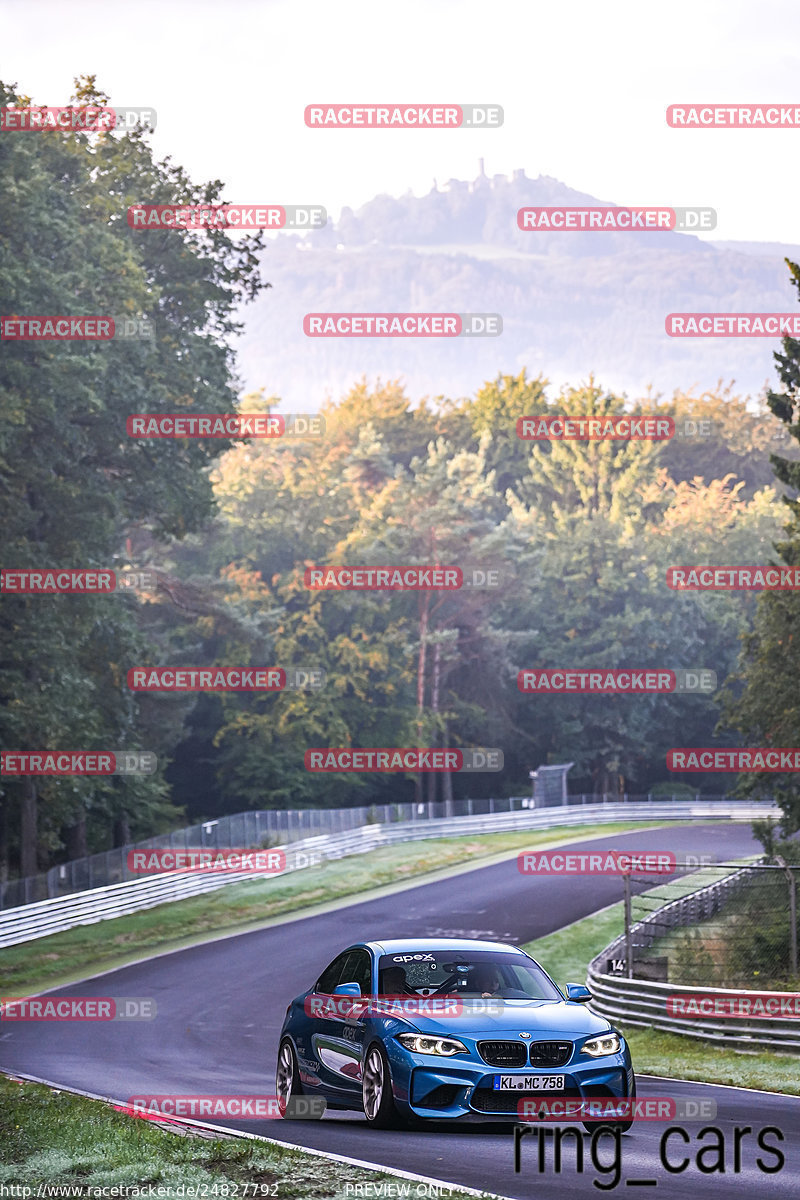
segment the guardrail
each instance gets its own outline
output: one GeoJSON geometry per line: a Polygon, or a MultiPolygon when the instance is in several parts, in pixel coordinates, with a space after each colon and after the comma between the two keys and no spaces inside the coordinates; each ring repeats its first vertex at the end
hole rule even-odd
{"type": "MultiPolygon", "coordinates": [[[[626,979],[597,973],[590,967],[586,982],[593,995],[591,1008],[600,1014],[620,1023],[683,1035],[754,1053],[768,1048],[796,1055],[800,1054],[800,1021],[797,1017],[773,1018],[750,1017],[715,1019],[707,1017],[671,1017],[666,1014],[667,997],[689,992],[698,998],[736,998],[743,994],[734,990],[678,986],[626,979]]],[[[786,993],[762,993],[780,998],[786,993]]]]}
{"type": "MultiPolygon", "coordinates": [[[[446,818],[385,825],[371,824],[339,834],[324,834],[276,847],[286,853],[286,871],[269,876],[277,879],[292,871],[319,865],[325,861],[363,853],[385,845],[434,838],[467,836],[476,834],[612,823],[622,821],[729,819],[751,820],[780,812],[768,803],[691,801],[687,802],[611,803],[446,818]]],[[[79,926],[91,924],[215,890],[242,881],[264,878],[249,872],[225,873],[224,877],[204,873],[172,872],[137,879],[30,904],[0,913],[0,947],[18,944],[79,926]]]]}
{"type": "MultiPolygon", "coordinates": [[[[198,824],[55,865],[42,873],[0,881],[0,910],[112,885],[137,878],[126,866],[129,851],[153,848],[184,849],[250,848],[282,845],[314,836],[347,832],[369,823],[388,824],[487,814],[492,815],[514,811],[604,803],[637,803],[655,800],[651,793],[639,796],[627,794],[620,796],[574,794],[544,803],[530,796],[498,798],[454,799],[447,802],[401,802],[340,808],[314,808],[295,810],[254,810],[221,816],[198,824]]],[[[703,802],[730,802],[727,795],[704,795],[703,802]]],[[[665,795],[658,798],[659,803],[675,802],[678,797],[665,795]]],[[[680,802],[699,799],[699,795],[680,797],[680,802]]]]}
{"type": "MultiPolygon", "coordinates": [[[[591,1008],[613,1021],[713,1042],[743,1051],[755,1053],[766,1047],[795,1055],[800,1054],[800,1021],[797,1016],[777,1017],[742,1016],[720,1018],[670,1015],[667,1008],[668,999],[689,994],[701,1003],[705,1000],[741,1001],[748,993],[742,989],[729,989],[654,982],[611,974],[601,969],[607,960],[625,956],[625,937],[623,933],[591,961],[587,974],[587,985],[592,993],[591,1008]]],[[[751,867],[742,867],[721,879],[666,904],[632,927],[631,936],[636,938],[636,945],[647,947],[671,929],[705,920],[719,911],[731,896],[740,891],[755,872],[751,867]]],[[[760,996],[786,999],[786,993],[759,991],[760,996]]]]}

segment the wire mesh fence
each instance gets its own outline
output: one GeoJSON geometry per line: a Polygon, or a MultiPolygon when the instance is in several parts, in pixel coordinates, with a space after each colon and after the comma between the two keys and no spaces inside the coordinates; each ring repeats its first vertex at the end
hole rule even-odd
{"type": "Polygon", "coordinates": [[[135,849],[168,848],[172,849],[263,848],[285,844],[318,835],[341,833],[371,823],[383,824],[431,819],[448,815],[455,816],[514,811],[533,803],[528,797],[453,801],[448,814],[445,804],[424,804],[406,803],[330,809],[256,810],[223,816],[172,832],[64,863],[37,875],[0,883],[0,910],[126,881],[134,876],[127,867],[128,852],[135,849]]]}
{"type": "MultiPolygon", "coordinates": [[[[384,824],[511,812],[532,808],[561,806],[570,808],[599,803],[628,803],[686,801],[686,796],[575,793],[560,798],[518,797],[463,799],[431,804],[401,803],[332,809],[256,810],[220,817],[169,833],[57,865],[40,874],[0,882],[0,910],[122,882],[134,877],[127,867],[128,852],[135,849],[164,848],[176,849],[261,848],[285,844],[317,835],[341,833],[371,823],[384,824]]],[[[726,795],[702,796],[703,802],[726,801],[726,795]]]]}
{"type": "Polygon", "coordinates": [[[671,984],[766,990],[799,989],[797,892],[800,885],[800,866],[761,862],[705,864],[699,872],[696,864],[680,869],[667,881],[653,887],[653,878],[634,874],[623,877],[621,889],[625,903],[624,935],[609,950],[607,970],[613,974],[671,984]]]}

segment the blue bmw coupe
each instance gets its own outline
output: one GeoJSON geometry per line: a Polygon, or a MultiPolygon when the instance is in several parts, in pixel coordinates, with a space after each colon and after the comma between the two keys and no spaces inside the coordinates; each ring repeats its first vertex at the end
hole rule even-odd
{"type": "MultiPolygon", "coordinates": [[[[567,984],[564,993],[535,960],[517,947],[480,940],[452,939],[406,939],[356,944],[341,952],[322,972],[311,988],[290,1002],[281,1031],[276,1083],[281,1111],[292,1111],[291,1099],[305,1095],[325,1098],[327,1108],[362,1111],[368,1124],[381,1128],[419,1119],[520,1119],[521,1103],[553,1098],[627,1098],[635,1096],[635,1080],[628,1045],[608,1021],[585,1007],[592,996],[584,986],[567,984]]],[[[607,1122],[624,1131],[632,1121],[607,1122]]]]}

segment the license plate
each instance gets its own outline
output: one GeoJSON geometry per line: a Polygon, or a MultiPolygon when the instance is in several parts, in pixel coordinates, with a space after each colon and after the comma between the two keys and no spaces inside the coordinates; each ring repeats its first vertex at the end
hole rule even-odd
{"type": "Polygon", "coordinates": [[[494,1090],[549,1091],[563,1091],[565,1086],[565,1077],[561,1075],[495,1075],[493,1086],[494,1090]]]}

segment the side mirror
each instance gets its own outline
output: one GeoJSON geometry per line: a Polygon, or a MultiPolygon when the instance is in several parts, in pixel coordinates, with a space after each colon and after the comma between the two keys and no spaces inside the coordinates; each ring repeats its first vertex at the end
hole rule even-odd
{"type": "Polygon", "coordinates": [[[348,982],[337,985],[334,990],[333,994],[341,996],[360,997],[361,993],[360,985],[355,982],[348,982]]]}
{"type": "Polygon", "coordinates": [[[585,985],[567,984],[565,989],[568,1001],[579,1003],[587,1003],[592,999],[592,995],[589,989],[585,985]]]}

